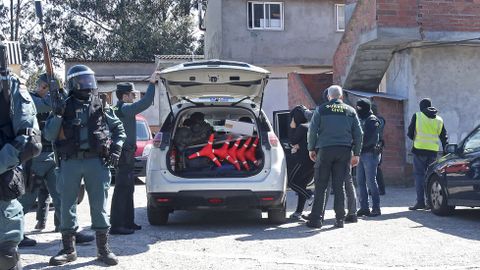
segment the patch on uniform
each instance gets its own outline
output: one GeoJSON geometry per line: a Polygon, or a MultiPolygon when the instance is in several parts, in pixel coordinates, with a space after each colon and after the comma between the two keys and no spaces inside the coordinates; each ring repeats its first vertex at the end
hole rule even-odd
{"type": "Polygon", "coordinates": [[[375,122],[375,126],[377,127],[381,125],[380,124],[379,122],[375,122]]]}

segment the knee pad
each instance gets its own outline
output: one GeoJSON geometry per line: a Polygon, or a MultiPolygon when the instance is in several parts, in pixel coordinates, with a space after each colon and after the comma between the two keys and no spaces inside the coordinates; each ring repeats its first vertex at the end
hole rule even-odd
{"type": "Polygon", "coordinates": [[[4,243],[0,244],[0,270],[1,270],[22,269],[19,265],[19,254],[17,250],[17,245],[13,243],[7,242],[9,243],[4,243]]]}

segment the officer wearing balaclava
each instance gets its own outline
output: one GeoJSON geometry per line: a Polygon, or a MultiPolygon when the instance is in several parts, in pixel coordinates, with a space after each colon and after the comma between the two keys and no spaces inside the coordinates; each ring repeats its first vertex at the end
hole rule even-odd
{"type": "Polygon", "coordinates": [[[371,102],[367,99],[363,98],[357,101],[356,106],[358,116],[359,116],[363,132],[363,143],[360,157],[360,161],[357,170],[358,194],[359,196],[360,208],[357,212],[357,216],[377,216],[381,215],[380,206],[380,197],[376,177],[376,173],[379,160],[379,154],[374,150],[379,141],[380,123],[378,119],[373,113],[371,109],[371,102]],[[370,191],[372,199],[372,209],[370,212],[367,187],[370,191]]]}

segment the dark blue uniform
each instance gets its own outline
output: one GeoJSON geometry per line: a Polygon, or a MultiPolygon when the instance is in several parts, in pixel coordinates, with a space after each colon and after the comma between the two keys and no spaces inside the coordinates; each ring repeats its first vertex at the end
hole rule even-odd
{"type": "MultiPolygon", "coordinates": [[[[140,229],[134,222],[134,204],[133,199],[135,178],[134,180],[133,172],[135,161],[134,156],[136,148],[136,121],[135,116],[148,108],[153,102],[155,94],[155,85],[150,83],[144,96],[139,101],[131,103],[126,103],[119,101],[115,107],[115,112],[123,124],[127,136],[124,144],[116,173],[114,193],[112,199],[110,218],[112,228],[111,231],[112,234],[121,233],[133,233],[133,229],[140,229]]],[[[133,91],[133,87],[130,83],[125,86],[130,86],[129,89],[133,91]]]]}

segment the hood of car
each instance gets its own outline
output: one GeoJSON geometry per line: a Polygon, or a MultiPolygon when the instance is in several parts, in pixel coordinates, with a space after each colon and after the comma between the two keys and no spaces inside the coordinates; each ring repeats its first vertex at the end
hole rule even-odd
{"type": "Polygon", "coordinates": [[[223,101],[231,99],[233,103],[241,99],[249,99],[257,103],[261,103],[264,91],[270,72],[262,68],[240,62],[216,60],[190,62],[178,65],[162,70],[160,74],[162,81],[169,95],[171,105],[181,100],[187,100],[209,98],[213,100],[220,99],[223,101]]]}

